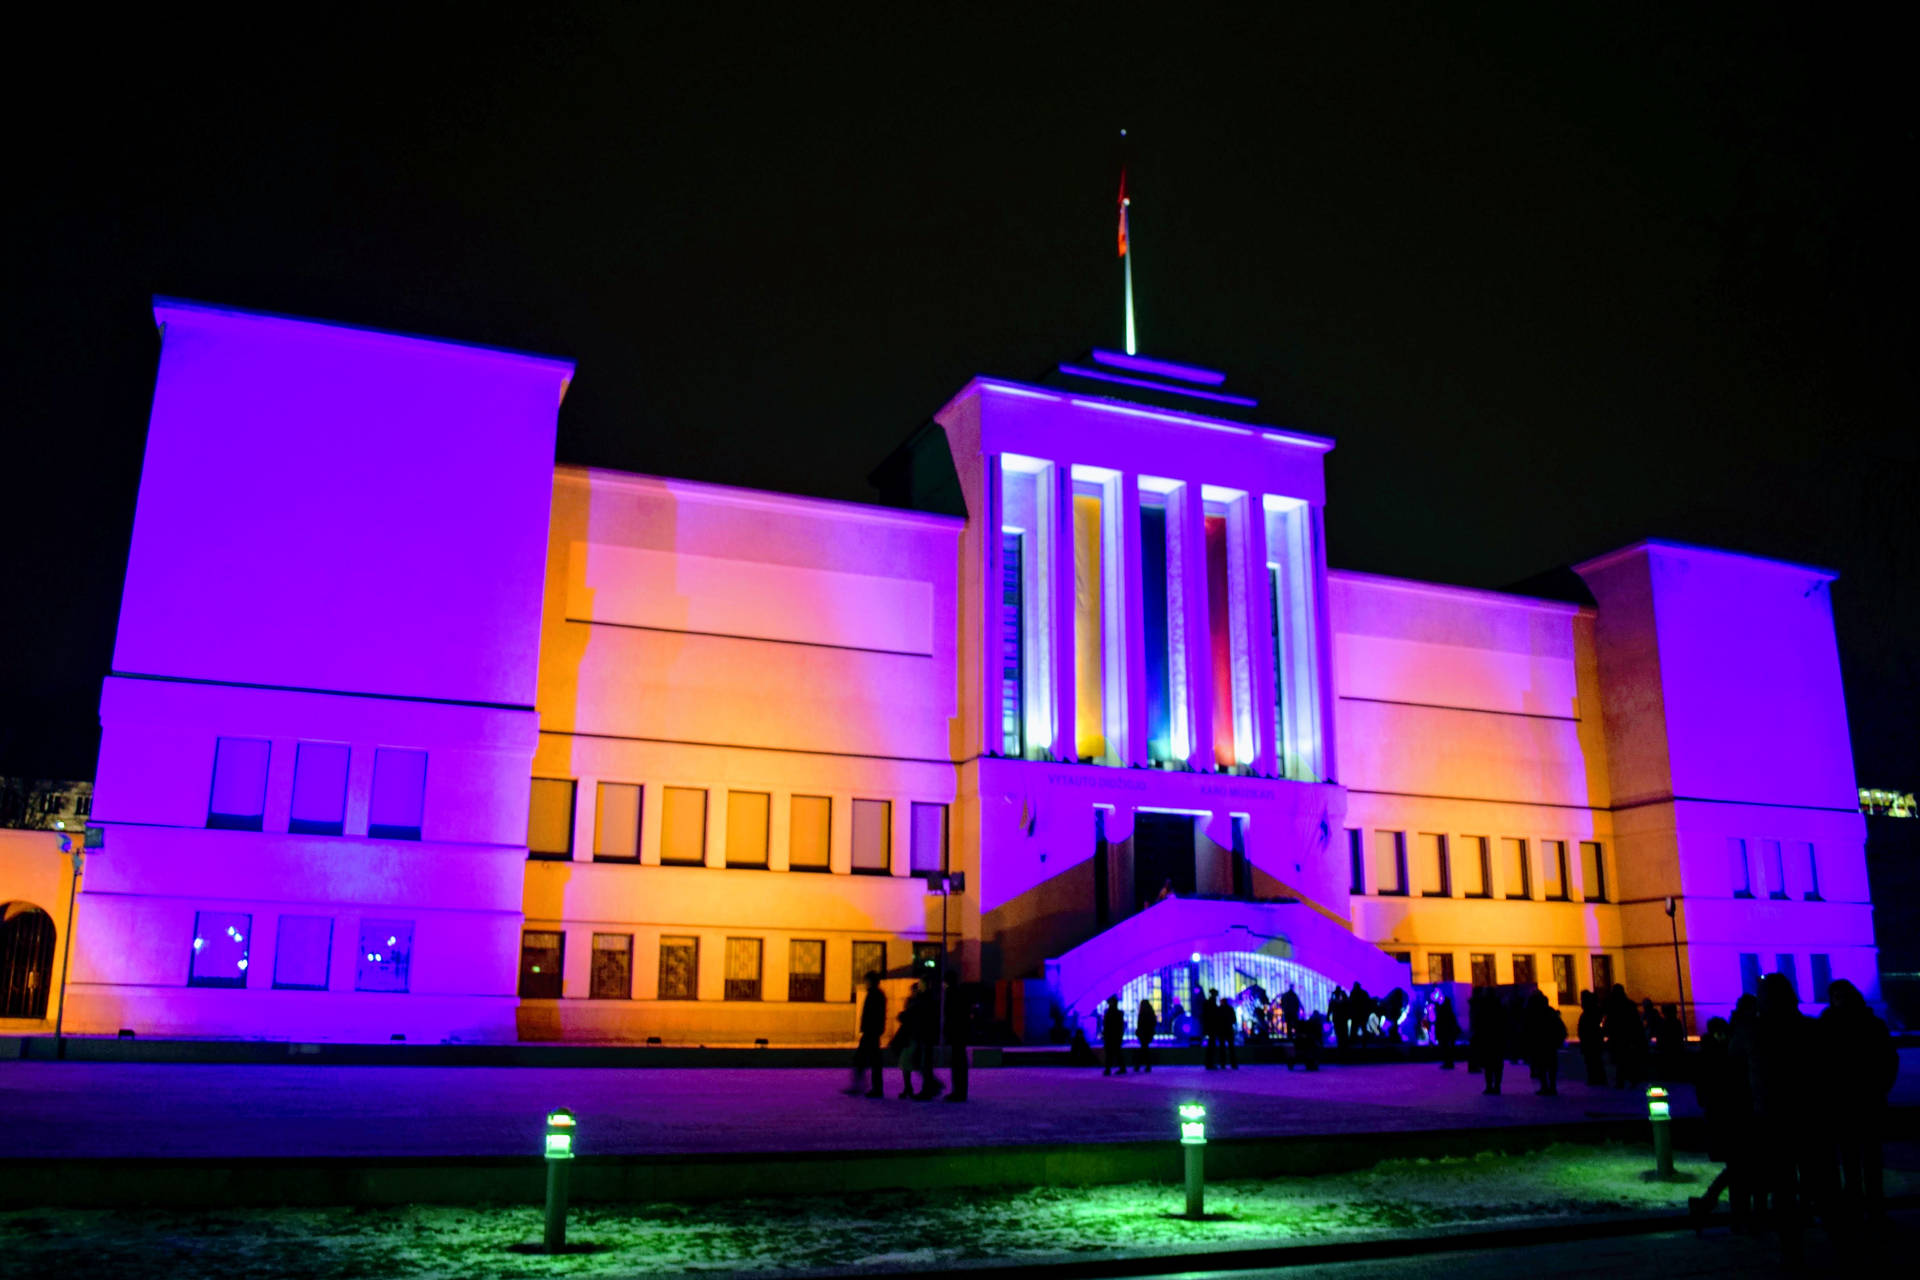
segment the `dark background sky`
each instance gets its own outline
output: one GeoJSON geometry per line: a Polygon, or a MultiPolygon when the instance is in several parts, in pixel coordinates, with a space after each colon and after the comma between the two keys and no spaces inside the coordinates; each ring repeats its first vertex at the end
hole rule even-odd
{"type": "Polygon", "coordinates": [[[8,600],[0,641],[0,774],[91,777],[157,351],[148,298],[155,292],[569,355],[580,367],[560,420],[560,459],[866,501],[868,469],[977,371],[1026,377],[1121,333],[1113,239],[1116,128],[1132,130],[1137,290],[1143,351],[1225,367],[1285,424],[1332,437],[1328,531],[1335,566],[1495,587],[1651,535],[1829,565],[1860,779],[1875,786],[1920,786],[1915,617],[1914,107],[1901,36],[1830,13],[1745,5],[1712,15],[1582,4],[1464,7],[1242,6],[1172,18],[1179,6],[890,10],[763,6],[687,18],[661,7],[530,4],[301,9],[303,28],[254,8],[203,20],[174,5],[15,26],[9,89],[0,536],[8,600]]]}

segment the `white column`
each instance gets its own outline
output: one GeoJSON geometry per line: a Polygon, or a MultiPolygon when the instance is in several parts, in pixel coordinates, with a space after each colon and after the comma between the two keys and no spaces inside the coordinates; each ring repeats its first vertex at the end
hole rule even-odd
{"type": "Polygon", "coordinates": [[[1123,669],[1113,674],[1123,682],[1126,732],[1122,764],[1141,767],[1149,764],[1143,601],[1145,588],[1140,535],[1139,476],[1125,471],[1119,477],[1120,561],[1115,579],[1124,584],[1123,669]]]}
{"type": "Polygon", "coordinates": [[[1204,520],[1204,501],[1199,482],[1184,482],[1177,496],[1179,534],[1178,562],[1182,586],[1181,600],[1184,628],[1183,647],[1187,679],[1185,692],[1191,733],[1189,767],[1205,772],[1214,771],[1212,665],[1204,520]]]}
{"type": "Polygon", "coordinates": [[[1050,597],[1052,690],[1055,727],[1051,749],[1056,759],[1070,761],[1077,759],[1074,610],[1074,547],[1071,467],[1062,461],[1051,464],[1048,474],[1051,509],[1047,514],[1051,532],[1050,597]]]}
{"type": "Polygon", "coordinates": [[[1275,671],[1273,605],[1267,547],[1266,513],[1262,494],[1250,493],[1247,498],[1244,587],[1247,610],[1249,677],[1252,704],[1249,709],[1254,730],[1253,770],[1262,776],[1273,776],[1279,772],[1279,726],[1276,719],[1276,681],[1280,675],[1275,671]]]}

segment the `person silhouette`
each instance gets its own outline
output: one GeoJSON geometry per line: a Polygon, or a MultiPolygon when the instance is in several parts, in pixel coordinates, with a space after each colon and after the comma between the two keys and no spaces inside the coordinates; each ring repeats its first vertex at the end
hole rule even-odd
{"type": "Polygon", "coordinates": [[[1828,1007],[1817,1020],[1826,1062],[1830,1064],[1832,1106],[1828,1115],[1840,1182],[1834,1197],[1835,1219],[1844,1226],[1880,1219],[1884,1214],[1882,1138],[1887,1098],[1899,1072],[1899,1058],[1886,1023],[1874,1013],[1854,984],[1842,978],[1829,984],[1828,1007]]]}
{"type": "Polygon", "coordinates": [[[853,1063],[853,1084],[849,1092],[859,1092],[863,1071],[870,1072],[871,1084],[865,1093],[866,1098],[884,1097],[881,1039],[887,1026],[887,1003],[877,972],[870,971],[864,976],[865,994],[861,1008],[859,1027],[859,1040],[853,1063]]]}
{"type": "Polygon", "coordinates": [[[1297,1033],[1301,1015],[1301,1001],[1290,985],[1284,992],[1280,1001],[1282,1020],[1282,1035],[1290,1039],[1297,1033]]]}
{"type": "Polygon", "coordinates": [[[952,1087],[947,1099],[951,1102],[967,1101],[969,1086],[969,1065],[968,1054],[973,1028],[973,1000],[956,972],[946,974],[946,987],[943,1023],[944,1038],[950,1050],[949,1069],[952,1087]]]}
{"type": "Polygon", "coordinates": [[[1103,1076],[1125,1074],[1124,1046],[1125,1018],[1119,1006],[1119,995],[1110,995],[1104,1012],[1101,1025],[1103,1049],[1103,1076]]]}
{"type": "Polygon", "coordinates": [[[1135,1027],[1138,1044],[1134,1068],[1136,1072],[1152,1072],[1151,1046],[1158,1029],[1158,1015],[1150,1001],[1143,997],[1137,1009],[1135,1027]]]}

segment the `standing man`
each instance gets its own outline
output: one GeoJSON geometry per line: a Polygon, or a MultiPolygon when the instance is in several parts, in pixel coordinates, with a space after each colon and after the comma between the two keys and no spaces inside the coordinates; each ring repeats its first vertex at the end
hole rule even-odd
{"type": "Polygon", "coordinates": [[[871,1098],[884,1097],[883,1084],[881,1038],[887,1026],[887,1004],[877,972],[869,971],[864,978],[866,990],[860,1013],[859,1039],[853,1064],[853,1077],[849,1093],[860,1093],[862,1073],[870,1071],[871,1084],[863,1096],[871,1098]]]}
{"type": "Polygon", "coordinates": [[[1290,985],[1282,996],[1280,1002],[1282,1018],[1282,1035],[1291,1040],[1296,1035],[1299,1027],[1301,1012],[1301,1000],[1290,985]]]}
{"type": "Polygon", "coordinates": [[[1152,1072],[1151,1045],[1157,1031],[1158,1021],[1157,1013],[1150,1001],[1143,998],[1138,1007],[1136,1019],[1136,1032],[1138,1046],[1134,1068],[1135,1072],[1152,1072]]]}
{"type": "Polygon", "coordinates": [[[1124,1048],[1125,1019],[1119,1005],[1118,994],[1109,997],[1102,1021],[1103,1059],[1103,1076],[1125,1074],[1124,1048]]]}
{"type": "Polygon", "coordinates": [[[949,1102],[965,1102],[968,1096],[969,1073],[968,1048],[970,1044],[973,1012],[972,1000],[961,982],[957,971],[946,974],[946,989],[944,1007],[944,1034],[951,1053],[950,1066],[951,1090],[948,1096],[949,1102]]]}

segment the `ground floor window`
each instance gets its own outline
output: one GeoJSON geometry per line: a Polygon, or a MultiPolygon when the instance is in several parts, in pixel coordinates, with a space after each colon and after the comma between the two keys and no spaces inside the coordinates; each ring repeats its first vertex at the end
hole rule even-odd
{"type": "Polygon", "coordinates": [[[413,921],[366,919],[361,922],[356,981],[356,990],[403,993],[408,991],[413,921]]]}
{"type": "Polygon", "coordinates": [[[0,920],[0,1017],[41,1019],[46,1015],[57,930],[46,911],[25,903],[6,903],[0,910],[4,918],[0,920]]]}
{"type": "Polygon", "coordinates": [[[188,985],[203,987],[243,988],[246,984],[251,932],[251,914],[223,912],[198,912],[196,916],[188,985]]]}
{"type": "Polygon", "coordinates": [[[523,931],[519,989],[520,997],[531,999],[559,999],[562,993],[562,971],[564,936],[560,931],[523,931]]]}
{"type": "Polygon", "coordinates": [[[284,915],[279,918],[274,957],[274,984],[275,988],[321,990],[327,989],[333,919],[321,916],[284,915]]]}
{"type": "Polygon", "coordinates": [[[1815,953],[1810,956],[1811,985],[1812,983],[1811,998],[1816,1003],[1828,1004],[1832,977],[1831,964],[1829,954],[1815,953]]]}
{"type": "Polygon", "coordinates": [[[852,961],[849,999],[859,1000],[867,974],[872,973],[884,978],[886,974],[886,943],[882,941],[861,941],[852,942],[852,961]]]}
{"type": "Polygon", "coordinates": [[[822,1002],[825,998],[825,941],[795,939],[790,941],[788,1000],[795,1002],[822,1002]]]}
{"type": "Polygon", "coordinates": [[[912,943],[914,969],[920,972],[930,972],[938,969],[944,957],[942,944],[938,942],[925,941],[912,943]]]}
{"type": "Polygon", "coordinates": [[[1428,983],[1450,983],[1454,981],[1454,956],[1450,953],[1429,953],[1428,958],[1428,983]]]}
{"type": "Polygon", "coordinates": [[[1557,989],[1556,1003],[1563,1006],[1576,1006],[1580,1000],[1573,955],[1557,955],[1552,956],[1553,979],[1557,989]]]}
{"type": "Polygon", "coordinates": [[[1612,957],[1602,954],[1596,954],[1590,958],[1590,968],[1593,990],[1599,995],[1603,997],[1610,991],[1614,984],[1612,957]]]}
{"type": "Polygon", "coordinates": [[[1739,964],[1741,987],[1744,994],[1758,997],[1761,977],[1760,958],[1756,953],[1741,953],[1739,957],[1739,964]]]}
{"type": "Polygon", "coordinates": [[[631,999],[632,949],[632,935],[595,933],[592,940],[590,999],[631,999]]]}
{"type": "Polygon", "coordinates": [[[725,985],[723,999],[731,1001],[756,1001],[761,999],[762,941],[756,938],[728,938],[726,945],[725,985]]]}
{"type": "Polygon", "coordinates": [[[1535,969],[1535,957],[1530,954],[1517,953],[1512,956],[1512,982],[1517,985],[1537,985],[1537,977],[1535,969]]]}
{"type": "Polygon", "coordinates": [[[698,939],[694,937],[676,936],[662,936],[659,946],[659,969],[658,998],[662,1000],[694,1000],[697,996],[698,939]]]}
{"type": "Polygon", "coordinates": [[[1470,958],[1470,972],[1471,984],[1475,987],[1491,987],[1497,985],[1495,969],[1495,957],[1489,953],[1471,953],[1470,958]]]}

